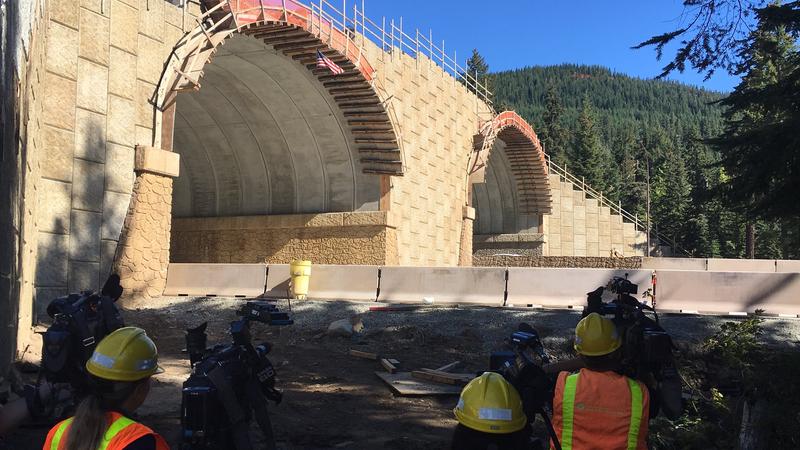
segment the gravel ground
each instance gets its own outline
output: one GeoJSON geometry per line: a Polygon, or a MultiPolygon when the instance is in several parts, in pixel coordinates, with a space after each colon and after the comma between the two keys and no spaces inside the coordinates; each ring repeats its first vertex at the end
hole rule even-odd
{"type": "MultiPolygon", "coordinates": [[[[538,330],[547,349],[558,359],[570,356],[572,333],[580,316],[579,311],[440,306],[410,311],[368,311],[377,304],[333,301],[292,301],[290,312],[296,324],[286,327],[268,327],[258,324],[251,326],[254,342],[267,340],[275,344],[270,357],[278,372],[278,383],[285,393],[284,403],[269,409],[280,449],[322,449],[335,448],[446,449],[455,423],[452,412],[456,397],[395,397],[373,372],[381,369],[378,363],[348,356],[349,348],[375,352],[401,361],[403,370],[438,367],[457,360],[463,362],[462,373],[486,369],[489,354],[522,322],[528,322],[538,330]],[[331,321],[360,315],[365,326],[364,334],[355,338],[328,337],[324,333],[331,321]]],[[[184,353],[184,329],[209,321],[209,344],[228,342],[227,328],[244,299],[168,297],[154,300],[146,308],[124,311],[126,323],[143,327],[159,346],[161,364],[167,371],[156,377],[152,392],[138,413],[141,420],[165,436],[174,448],[179,448],[180,386],[189,374],[188,362],[184,353]]],[[[742,318],[687,315],[662,315],[662,324],[682,346],[698,343],[716,331],[723,322],[742,318]]],[[[800,347],[800,319],[780,319],[766,318],[764,340],[768,345],[800,347]]],[[[0,444],[10,449],[40,448],[47,429],[26,429],[0,444]]],[[[288,302],[280,301],[281,308],[289,310],[288,302]]]]}

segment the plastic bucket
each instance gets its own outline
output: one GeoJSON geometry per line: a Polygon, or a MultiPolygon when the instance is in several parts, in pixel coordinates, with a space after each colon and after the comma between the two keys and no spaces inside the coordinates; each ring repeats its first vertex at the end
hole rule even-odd
{"type": "Polygon", "coordinates": [[[311,271],[311,261],[303,260],[295,260],[290,263],[291,287],[291,292],[294,299],[304,299],[307,297],[311,271]]]}

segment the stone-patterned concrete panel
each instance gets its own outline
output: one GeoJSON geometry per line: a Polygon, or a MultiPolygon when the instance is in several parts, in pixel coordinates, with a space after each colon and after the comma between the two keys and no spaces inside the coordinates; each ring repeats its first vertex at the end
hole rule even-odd
{"type": "Polygon", "coordinates": [[[109,77],[109,93],[115,95],[133,100],[136,95],[136,56],[114,47],[110,48],[109,77]]]}
{"type": "Polygon", "coordinates": [[[102,114],[106,114],[108,103],[108,68],[85,59],[79,58],[78,63],[78,72],[77,93],[76,102],[77,106],[89,110],[102,114]]]}
{"type": "Polygon", "coordinates": [[[43,146],[45,154],[48,156],[42,160],[42,176],[50,179],[68,182],[72,182],[72,166],[75,147],[75,137],[74,132],[62,130],[51,126],[45,125],[42,131],[43,146]]]}
{"type": "Polygon", "coordinates": [[[111,19],[111,33],[110,42],[112,46],[133,54],[137,53],[138,17],[138,13],[136,9],[119,0],[111,0],[111,8],[112,12],[111,19]]]}
{"type": "Polygon", "coordinates": [[[107,66],[109,62],[110,24],[109,18],[87,9],[82,8],[80,12],[80,38],[79,57],[92,61],[101,65],[107,66]]]}
{"type": "Polygon", "coordinates": [[[62,129],[70,130],[74,130],[75,122],[76,88],[76,82],[62,77],[52,73],[47,73],[45,77],[45,83],[48,87],[46,96],[44,96],[44,122],[62,129]]]}
{"type": "Polygon", "coordinates": [[[97,113],[80,108],[79,107],[76,111],[75,142],[75,149],[74,156],[85,160],[104,164],[106,156],[106,115],[97,113]]]}
{"type": "Polygon", "coordinates": [[[129,205],[130,199],[130,195],[126,193],[121,193],[106,191],[104,203],[102,229],[102,239],[115,241],[119,240],[120,235],[129,205]]]}
{"type": "Polygon", "coordinates": [[[38,191],[39,199],[37,207],[37,219],[39,230],[53,233],[68,234],[70,227],[71,195],[72,191],[72,187],[70,183],[46,179],[41,179],[39,182],[40,189],[38,191]]]}
{"type": "Polygon", "coordinates": [[[78,51],[79,33],[74,29],[51,20],[47,43],[48,47],[47,52],[47,69],[52,72],[67,78],[74,79],[77,77],[77,65],[78,51]]]}
{"type": "Polygon", "coordinates": [[[77,210],[72,210],[70,224],[69,249],[69,255],[70,261],[96,262],[100,262],[100,241],[102,221],[102,213],[77,210]]]}
{"type": "Polygon", "coordinates": [[[71,261],[69,269],[69,281],[68,288],[69,292],[78,292],[88,290],[96,290],[101,287],[100,276],[100,262],[71,261]]]}
{"type": "Polygon", "coordinates": [[[73,164],[72,208],[87,211],[102,212],[105,171],[104,165],[76,158],[73,164]]]}
{"type": "Polygon", "coordinates": [[[107,141],[130,147],[133,147],[136,142],[135,135],[136,107],[133,101],[112,95],[109,98],[109,106],[107,126],[107,141]]]}
{"type": "Polygon", "coordinates": [[[36,266],[36,280],[37,286],[52,287],[67,286],[68,274],[69,236],[64,234],[54,234],[43,232],[38,233],[38,254],[36,266]]]}

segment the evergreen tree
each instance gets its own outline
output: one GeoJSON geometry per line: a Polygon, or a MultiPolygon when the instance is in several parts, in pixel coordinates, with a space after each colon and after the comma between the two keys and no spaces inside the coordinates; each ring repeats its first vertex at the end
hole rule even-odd
{"type": "Polygon", "coordinates": [[[584,96],[582,108],[575,136],[575,142],[573,146],[573,158],[576,176],[584,178],[586,183],[597,190],[606,191],[606,153],[602,146],[596,125],[595,113],[588,96],[584,96]]]}
{"type": "Polygon", "coordinates": [[[661,232],[678,243],[683,241],[687,231],[686,224],[691,203],[691,188],[684,160],[681,152],[673,150],[666,153],[664,163],[654,180],[653,191],[653,198],[654,202],[653,213],[654,218],[659,225],[661,232]]]}
{"type": "Polygon", "coordinates": [[[567,132],[562,123],[563,108],[557,91],[551,86],[547,92],[545,100],[546,104],[543,116],[543,125],[542,132],[540,136],[545,149],[555,163],[563,166],[567,159],[566,153],[568,141],[567,132]]]}
{"type": "Polygon", "coordinates": [[[724,115],[726,131],[710,141],[722,154],[722,165],[730,177],[722,186],[725,197],[731,204],[752,219],[759,217],[794,217],[800,214],[800,203],[795,200],[800,190],[800,160],[796,156],[796,150],[800,145],[800,136],[797,131],[800,120],[800,60],[795,48],[794,39],[781,27],[775,27],[762,16],[758,27],[750,36],[750,45],[742,50],[739,72],[744,74],[742,80],[731,95],[721,102],[728,107],[724,115]]]}
{"type": "MultiPolygon", "coordinates": [[[[489,67],[484,58],[478,51],[477,49],[473,49],[471,57],[467,60],[466,75],[478,81],[481,85],[477,88],[482,92],[484,87],[488,88],[490,92],[492,89],[489,75],[488,77],[489,67]]],[[[466,83],[470,92],[476,92],[476,88],[474,85],[474,81],[466,82],[466,76],[463,76],[461,81],[466,83]]]]}

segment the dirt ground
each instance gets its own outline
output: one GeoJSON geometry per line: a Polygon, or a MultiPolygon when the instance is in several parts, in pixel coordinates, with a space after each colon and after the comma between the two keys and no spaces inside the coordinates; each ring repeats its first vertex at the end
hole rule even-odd
{"type": "MultiPolygon", "coordinates": [[[[533,325],[543,337],[545,347],[558,359],[570,353],[572,331],[580,316],[573,311],[438,307],[402,312],[369,311],[369,303],[304,301],[292,303],[291,314],[296,324],[286,327],[270,327],[256,323],[251,326],[254,342],[268,341],[274,344],[270,359],[278,371],[278,387],[284,391],[284,401],[278,406],[270,405],[270,414],[280,449],[446,449],[455,423],[452,412],[458,397],[395,397],[374,372],[382,369],[377,362],[353,357],[347,353],[351,349],[373,352],[400,360],[403,370],[438,367],[457,360],[464,363],[460,372],[472,372],[487,369],[489,352],[502,346],[502,341],[522,320],[533,325]],[[352,338],[326,336],[324,332],[331,321],[361,314],[365,329],[361,336],[352,338]]],[[[243,299],[199,298],[161,298],[145,308],[123,312],[126,323],[144,328],[157,344],[165,373],[156,376],[152,391],[145,404],[137,411],[139,420],[161,433],[175,449],[179,449],[181,385],[189,373],[189,364],[185,353],[184,330],[208,320],[209,344],[228,342],[227,329],[243,299]]],[[[683,345],[698,342],[714,332],[723,318],[675,315],[662,317],[662,324],[683,345]]],[[[774,320],[767,321],[767,341],[774,345],[798,346],[800,320],[774,320]]],[[[48,429],[26,428],[0,442],[0,449],[40,449],[48,429]]],[[[288,310],[288,304],[283,300],[279,305],[288,310]]]]}

